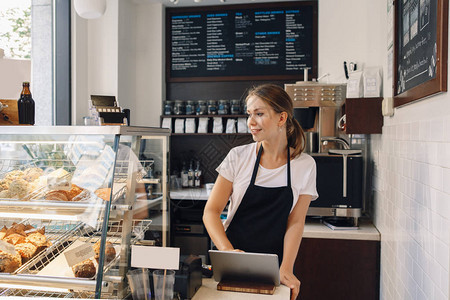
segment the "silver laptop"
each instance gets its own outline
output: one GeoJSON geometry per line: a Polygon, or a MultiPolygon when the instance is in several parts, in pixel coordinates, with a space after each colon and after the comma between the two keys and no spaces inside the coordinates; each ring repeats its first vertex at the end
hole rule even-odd
{"type": "Polygon", "coordinates": [[[254,281],[275,284],[276,286],[280,285],[278,256],[275,254],[226,251],[210,250],[209,251],[213,272],[214,280],[219,282],[223,279],[242,280],[254,281]]]}

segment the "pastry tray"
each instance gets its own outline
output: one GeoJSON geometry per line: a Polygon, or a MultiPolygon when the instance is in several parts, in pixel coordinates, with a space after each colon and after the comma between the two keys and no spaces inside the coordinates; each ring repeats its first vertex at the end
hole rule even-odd
{"type": "MultiPolygon", "coordinates": [[[[61,228],[74,227],[60,235],[58,239],[54,240],[51,246],[33,258],[11,275],[4,274],[0,274],[0,282],[10,285],[18,284],[22,286],[26,285],[30,287],[25,290],[23,288],[9,289],[3,292],[0,296],[46,296],[58,289],[66,298],[74,292],[79,293],[85,298],[92,298],[96,285],[96,275],[92,278],[78,278],[63,276],[41,276],[38,274],[59,257],[70,247],[76,243],[96,243],[101,237],[102,228],[95,229],[80,222],[76,224],[69,224],[65,223],[61,224],[61,228]],[[40,290],[40,292],[30,291],[28,290],[40,290]]],[[[120,259],[120,252],[118,246],[122,245],[122,226],[121,222],[109,221],[107,231],[107,241],[111,242],[116,247],[116,257],[104,267],[103,274],[106,274],[112,268],[117,266],[120,259]]],[[[152,220],[133,220],[130,244],[134,244],[140,241],[150,226],[152,220]]],[[[105,281],[101,284],[104,288],[108,287],[109,283],[105,281]]],[[[55,224],[52,226],[48,226],[45,228],[56,228],[59,226],[55,224]]]]}

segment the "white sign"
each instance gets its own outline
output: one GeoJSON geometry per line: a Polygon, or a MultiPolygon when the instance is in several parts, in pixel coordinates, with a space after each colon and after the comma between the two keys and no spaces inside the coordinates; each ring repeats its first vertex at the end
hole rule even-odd
{"type": "Polygon", "coordinates": [[[131,245],[131,266],[138,268],[165,269],[179,270],[180,249],[178,248],[145,246],[131,245]]]}
{"type": "Polygon", "coordinates": [[[71,267],[94,256],[95,256],[95,253],[93,249],[92,244],[88,243],[79,246],[71,250],[64,252],[69,267],[71,267]]]}

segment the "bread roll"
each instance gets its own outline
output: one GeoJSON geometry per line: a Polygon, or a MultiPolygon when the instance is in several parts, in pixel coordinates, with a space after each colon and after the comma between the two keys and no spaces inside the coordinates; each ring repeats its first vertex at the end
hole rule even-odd
{"type": "Polygon", "coordinates": [[[90,278],[96,275],[96,269],[94,263],[89,259],[88,259],[84,261],[73,266],[72,265],[72,270],[75,276],[75,277],[84,278],[90,278]]]}
{"type": "Polygon", "coordinates": [[[11,273],[13,272],[21,266],[21,259],[20,255],[16,252],[15,254],[7,253],[9,252],[0,251],[0,272],[11,273]]]}
{"type": "MultiPolygon", "coordinates": [[[[113,244],[109,242],[106,242],[105,247],[105,264],[106,264],[112,261],[116,256],[116,252],[113,244]]],[[[98,264],[99,260],[100,254],[100,241],[96,242],[93,247],[95,252],[95,258],[98,264]]]]}
{"type": "Polygon", "coordinates": [[[34,244],[30,243],[22,243],[15,245],[15,247],[16,250],[20,255],[22,259],[22,264],[26,262],[30,259],[36,254],[37,254],[37,248],[34,244]]]}
{"type": "Polygon", "coordinates": [[[45,195],[45,199],[48,200],[65,201],[69,201],[69,200],[65,191],[59,190],[54,191],[49,192],[45,195]]]}

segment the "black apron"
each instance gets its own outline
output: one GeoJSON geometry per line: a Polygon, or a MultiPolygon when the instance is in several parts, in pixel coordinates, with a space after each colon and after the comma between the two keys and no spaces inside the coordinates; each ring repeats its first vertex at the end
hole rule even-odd
{"type": "Polygon", "coordinates": [[[293,195],[291,187],[290,164],[290,152],[288,146],[287,157],[287,186],[275,187],[264,187],[255,185],[255,181],[263,148],[261,144],[253,171],[251,181],[237,210],[226,232],[228,238],[235,249],[240,249],[247,252],[268,253],[273,253],[278,255],[280,265],[283,257],[283,247],[284,237],[286,230],[288,217],[293,203],[293,195]]]}

